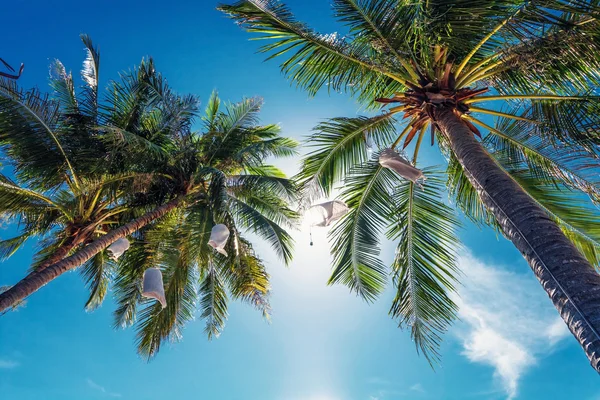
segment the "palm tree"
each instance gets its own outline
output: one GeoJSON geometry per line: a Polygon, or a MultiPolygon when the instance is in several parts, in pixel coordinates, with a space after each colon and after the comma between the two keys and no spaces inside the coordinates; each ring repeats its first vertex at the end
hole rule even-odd
{"type": "MultiPolygon", "coordinates": [[[[269,241],[287,263],[291,257],[291,238],[281,225],[292,227],[297,216],[287,204],[294,194],[294,187],[278,169],[263,162],[266,157],[289,156],[295,152],[296,142],[279,136],[279,126],[273,125],[257,126],[261,100],[255,98],[223,106],[215,93],[209,102],[205,119],[206,133],[200,134],[191,131],[198,101],[194,96],[181,97],[173,94],[160,74],[155,72],[152,62],[143,62],[141,66],[110,86],[106,103],[100,106],[92,121],[70,114],[57,117],[57,121],[87,120],[89,124],[76,131],[67,143],[73,146],[67,154],[86,154],[89,150],[98,162],[93,169],[84,159],[60,164],[63,169],[70,165],[76,173],[42,178],[35,170],[16,156],[26,154],[29,162],[47,162],[40,153],[36,156],[26,151],[12,155],[11,150],[20,148],[22,137],[37,126],[32,122],[18,120],[26,110],[6,114],[1,132],[5,151],[14,163],[21,186],[14,183],[3,185],[5,198],[15,200],[6,204],[0,213],[24,221],[22,238],[2,242],[7,255],[15,251],[22,241],[35,234],[56,238],[62,222],[58,216],[40,229],[28,223],[49,215],[44,200],[53,198],[30,188],[64,189],[59,193],[73,191],[70,184],[76,174],[81,182],[80,164],[97,180],[105,170],[127,171],[144,180],[131,182],[131,190],[123,190],[113,197],[114,190],[107,190],[107,196],[94,192],[89,196],[111,213],[110,219],[87,221],[87,225],[95,227],[94,234],[60,254],[53,248],[44,248],[44,264],[0,296],[0,311],[13,306],[58,276],[85,263],[83,272],[92,291],[86,307],[93,309],[102,302],[114,275],[121,308],[117,312],[120,323],[126,325],[134,320],[136,306],[140,301],[140,280],[127,280],[155,262],[164,269],[168,309],[141,317],[147,338],[139,348],[150,356],[157,351],[162,340],[172,334],[177,335],[185,316],[182,294],[194,287],[193,272],[204,278],[203,307],[210,323],[210,335],[216,334],[223,325],[226,311],[224,300],[225,290],[209,279],[225,281],[232,297],[246,300],[268,314],[268,278],[264,266],[239,231],[248,230],[269,241]],[[212,224],[217,220],[225,222],[233,234],[231,256],[226,260],[211,255],[206,245],[212,224]],[[119,266],[110,260],[103,250],[118,239],[135,233],[139,239],[119,266]],[[160,247],[173,242],[173,226],[161,221],[155,226],[150,224],[163,217],[172,222],[175,214],[177,225],[177,245],[182,251],[160,247]],[[141,251],[152,253],[145,263],[126,264],[141,251]],[[21,199],[14,196],[23,193],[34,197],[21,199]],[[82,138],[91,138],[99,143],[84,143],[82,138]],[[25,164],[21,176],[17,167],[25,164]],[[179,254],[180,260],[170,264],[179,254]],[[210,307],[211,295],[215,304],[210,307]]],[[[63,131],[57,124],[53,142],[62,146],[63,131]]],[[[47,115],[40,111],[34,116],[47,115]]]]}
{"type": "MultiPolygon", "coordinates": [[[[165,90],[155,82],[152,62],[142,62],[139,68],[123,78],[123,83],[112,83],[106,106],[98,103],[98,76],[100,55],[88,36],[81,35],[87,54],[82,72],[84,86],[76,93],[72,76],[57,59],[52,63],[50,83],[53,90],[51,95],[43,94],[37,89],[23,91],[12,81],[0,78],[0,148],[15,179],[0,174],[0,215],[19,224],[22,232],[16,237],[0,241],[0,258],[5,259],[14,254],[28,238],[37,237],[41,239],[29,279],[103,234],[115,224],[123,213],[131,213],[132,209],[126,205],[127,199],[144,191],[156,178],[143,164],[151,165],[152,158],[147,156],[139,144],[161,148],[163,152],[168,151],[168,127],[189,113],[196,100],[173,104],[172,112],[160,114],[163,120],[140,120],[137,111],[141,106],[152,107],[157,105],[158,94],[165,90]],[[105,120],[113,129],[99,133],[97,126],[105,120]],[[139,126],[134,135],[126,131],[128,126],[139,126]],[[159,121],[163,126],[150,124],[159,121]],[[137,146],[129,145],[133,141],[137,146]]],[[[16,285],[2,294],[2,310],[14,303],[13,297],[23,289],[23,285],[16,285]]]]}
{"type": "Polygon", "coordinates": [[[298,216],[289,206],[295,195],[295,186],[275,167],[264,163],[265,158],[288,156],[294,153],[296,142],[280,137],[278,125],[256,126],[257,119],[262,100],[254,98],[224,106],[214,92],[207,105],[203,122],[204,134],[192,134],[182,137],[181,149],[163,169],[169,176],[182,176],[182,184],[188,187],[185,203],[181,204],[158,223],[137,231],[134,244],[117,267],[115,289],[118,307],[115,313],[115,327],[126,327],[137,321],[138,352],[148,359],[158,352],[163,340],[180,338],[183,325],[192,318],[199,302],[209,339],[219,336],[226,322],[228,297],[245,301],[260,310],[265,318],[269,317],[269,276],[261,259],[256,255],[250,242],[243,237],[244,232],[252,232],[269,243],[285,264],[291,260],[292,240],[286,230],[295,227],[298,216]],[[167,308],[162,312],[160,304],[142,301],[141,277],[149,265],[160,267],[165,278],[167,308]],[[227,256],[215,253],[208,245],[211,229],[217,223],[224,223],[232,233],[226,248],[227,256]],[[140,303],[146,306],[138,311],[140,303]]]}
{"type": "Polygon", "coordinates": [[[599,103],[595,94],[600,78],[600,6],[596,1],[456,0],[332,0],[333,11],[346,34],[320,34],[298,21],[284,4],[268,0],[250,0],[218,7],[246,29],[269,41],[260,50],[283,59],[282,70],[288,78],[313,95],[324,87],[349,93],[370,110],[387,103],[391,108],[373,117],[337,118],[321,123],[308,141],[318,148],[308,155],[299,176],[307,202],[330,194],[335,186],[343,183],[342,195],[352,211],[331,230],[334,271],[329,283],[343,283],[368,301],[383,291],[389,271],[378,258],[380,231],[399,243],[390,272],[397,292],[389,313],[403,326],[410,326],[417,346],[429,360],[437,360],[440,336],[456,317],[456,306],[449,297],[457,282],[455,217],[439,196],[445,178],[429,167],[423,171],[427,179],[422,189],[378,164],[378,150],[369,158],[369,147],[403,149],[414,142],[412,164],[417,165],[420,146],[428,131],[448,160],[447,183],[456,205],[476,222],[496,227],[519,249],[594,367],[600,372],[600,277],[594,268],[599,266],[598,210],[583,199],[600,200],[598,173],[599,103]]]}

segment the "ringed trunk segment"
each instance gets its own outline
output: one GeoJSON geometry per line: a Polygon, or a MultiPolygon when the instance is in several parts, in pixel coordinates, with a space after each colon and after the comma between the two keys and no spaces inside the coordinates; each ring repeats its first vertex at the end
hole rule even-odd
{"type": "Polygon", "coordinates": [[[38,273],[42,271],[48,267],[58,262],[68,256],[69,253],[75,248],[81,244],[84,243],[87,237],[81,236],[76,236],[68,241],[60,247],[47,259],[38,266],[32,273],[38,273]]]}
{"type": "Polygon", "coordinates": [[[469,180],[475,187],[482,201],[501,226],[504,236],[511,240],[527,261],[541,284],[570,330],[580,344],[594,369],[600,374],[600,276],[559,228],[549,217],[496,163],[474,137],[467,125],[449,108],[439,108],[434,111],[435,121],[444,135],[448,138],[452,150],[463,167],[469,180]]]}
{"type": "Polygon", "coordinates": [[[1,313],[24,299],[39,289],[65,272],[76,268],[84,263],[105,249],[117,240],[133,233],[173,210],[183,201],[184,197],[181,196],[159,207],[95,240],[85,247],[72,255],[40,271],[35,271],[31,273],[8,290],[0,295],[0,313],[1,313]]]}

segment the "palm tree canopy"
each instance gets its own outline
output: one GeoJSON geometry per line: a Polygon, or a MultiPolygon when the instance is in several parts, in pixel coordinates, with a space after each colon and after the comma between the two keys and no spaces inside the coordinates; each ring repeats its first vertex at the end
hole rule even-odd
{"type": "MultiPolygon", "coordinates": [[[[206,332],[209,338],[218,337],[224,326],[227,315],[228,298],[240,299],[254,306],[268,319],[270,312],[269,297],[270,285],[265,266],[243,234],[250,232],[267,241],[286,264],[291,260],[293,242],[287,230],[296,227],[298,214],[290,208],[295,196],[295,186],[274,166],[265,164],[266,158],[287,156],[295,153],[296,142],[279,136],[280,128],[276,125],[257,125],[262,99],[250,98],[234,104],[223,104],[214,92],[208,101],[202,121],[202,131],[198,132],[191,130],[175,138],[171,157],[157,168],[176,178],[172,180],[186,196],[186,203],[157,223],[136,233],[132,247],[117,265],[115,287],[118,307],[115,313],[115,326],[127,326],[137,321],[138,350],[144,357],[156,355],[163,340],[180,338],[183,325],[194,317],[198,305],[206,322],[206,332]],[[158,266],[163,271],[167,304],[167,309],[142,299],[141,276],[149,265],[158,266]],[[231,234],[225,248],[227,255],[216,253],[208,244],[212,226],[225,223],[231,234]]],[[[149,193],[163,189],[157,185],[156,190],[150,189],[149,193]]],[[[93,269],[91,260],[87,267],[93,269]]]]}
{"type": "Polygon", "coordinates": [[[271,59],[280,58],[282,71],[290,80],[313,95],[325,87],[349,93],[371,111],[385,104],[390,108],[372,117],[334,118],[318,125],[308,142],[314,149],[306,158],[298,177],[306,204],[331,193],[337,185],[344,185],[342,196],[352,211],[331,230],[334,271],[329,283],[343,283],[368,301],[374,299],[384,288],[390,272],[397,291],[390,313],[403,325],[410,326],[418,349],[431,361],[437,361],[440,336],[456,316],[456,307],[448,294],[455,290],[457,276],[456,253],[456,216],[440,199],[443,175],[425,168],[427,179],[422,189],[381,168],[377,161],[381,149],[400,146],[407,151],[413,146],[412,165],[417,165],[420,146],[427,134],[448,160],[446,184],[456,206],[477,223],[496,226],[435,123],[433,112],[439,106],[452,107],[507,173],[538,202],[595,267],[600,267],[600,237],[595,223],[600,215],[589,202],[600,202],[598,170],[600,114],[597,90],[600,77],[600,5],[597,1],[465,0],[332,0],[333,13],[345,34],[321,34],[296,19],[289,8],[276,0],[248,0],[218,7],[245,29],[267,43],[260,48],[271,59]],[[382,232],[399,243],[393,265],[387,269],[379,259],[379,237],[382,232]]]}
{"type": "Polygon", "coordinates": [[[101,252],[85,263],[81,271],[91,292],[85,308],[91,310],[101,305],[112,284],[116,295],[115,326],[127,326],[137,321],[139,352],[147,358],[157,353],[163,340],[179,338],[185,323],[194,317],[198,305],[205,321],[208,338],[218,336],[225,324],[228,298],[244,300],[269,317],[269,277],[265,265],[244,236],[249,232],[268,242],[285,264],[291,260],[293,240],[287,230],[295,227],[298,216],[291,208],[297,188],[281,171],[265,160],[295,154],[297,142],[281,136],[278,125],[259,125],[261,98],[247,98],[238,103],[222,103],[216,92],[212,94],[200,122],[199,98],[175,94],[149,58],[110,84],[103,97],[98,94],[99,53],[87,36],[82,36],[87,55],[82,72],[84,86],[77,91],[72,77],[58,60],[53,63],[51,79],[52,95],[44,95],[37,90],[23,91],[10,81],[0,80],[0,149],[14,178],[0,174],[0,215],[19,224],[21,231],[18,237],[0,241],[0,256],[7,259],[32,235],[41,238],[36,265],[48,259],[69,241],[84,235],[61,259],[96,238],[175,198],[184,198],[181,206],[155,223],[133,234],[131,248],[118,260],[111,259],[106,252],[101,252]],[[147,267],[158,267],[162,270],[168,307],[164,310],[141,296],[141,277],[147,267]],[[214,253],[207,243],[211,227],[218,223],[225,223],[232,234],[227,244],[228,257],[214,253]]]}

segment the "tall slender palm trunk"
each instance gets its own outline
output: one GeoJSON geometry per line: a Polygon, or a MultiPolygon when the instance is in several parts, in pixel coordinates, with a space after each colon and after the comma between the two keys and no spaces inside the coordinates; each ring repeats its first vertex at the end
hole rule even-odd
{"type": "Polygon", "coordinates": [[[449,140],[451,148],[463,167],[470,182],[474,185],[487,209],[492,213],[499,224],[505,236],[510,239],[528,262],[535,275],[572,333],[579,342],[594,369],[600,373],[600,276],[590,264],[537,203],[524,192],[517,183],[500,168],[457,115],[451,109],[437,109],[434,116],[437,123],[441,130],[449,140]]]}
{"type": "Polygon", "coordinates": [[[48,266],[42,270],[35,271],[31,273],[8,290],[0,295],[0,313],[19,302],[65,272],[73,269],[81,265],[105,249],[117,240],[133,233],[173,210],[182,202],[183,195],[114,230],[94,241],[82,249],[70,256],[52,265],[48,266]]]}

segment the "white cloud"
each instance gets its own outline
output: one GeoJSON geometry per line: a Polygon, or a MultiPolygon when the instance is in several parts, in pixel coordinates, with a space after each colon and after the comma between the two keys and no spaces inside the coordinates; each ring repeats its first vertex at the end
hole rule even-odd
{"type": "Polygon", "coordinates": [[[410,390],[416,392],[421,393],[425,393],[425,391],[421,384],[420,383],[416,383],[410,387],[410,390]]]}
{"type": "Polygon", "coordinates": [[[464,274],[463,285],[460,289],[460,297],[455,295],[455,300],[460,307],[459,316],[464,323],[459,325],[456,331],[463,343],[463,353],[470,361],[490,365],[495,369],[494,373],[510,400],[516,395],[520,377],[537,362],[537,356],[547,352],[570,333],[534,277],[530,272],[519,274],[509,272],[497,266],[485,264],[470,254],[459,257],[459,263],[464,274]]]}
{"type": "Polygon", "coordinates": [[[6,359],[0,359],[0,369],[13,369],[19,366],[21,364],[17,362],[12,360],[6,359]]]}
{"type": "Polygon", "coordinates": [[[87,378],[86,381],[89,387],[105,394],[108,396],[118,398],[116,397],[121,397],[123,396],[119,393],[111,392],[106,390],[106,388],[98,384],[89,378],[87,378]]]}

